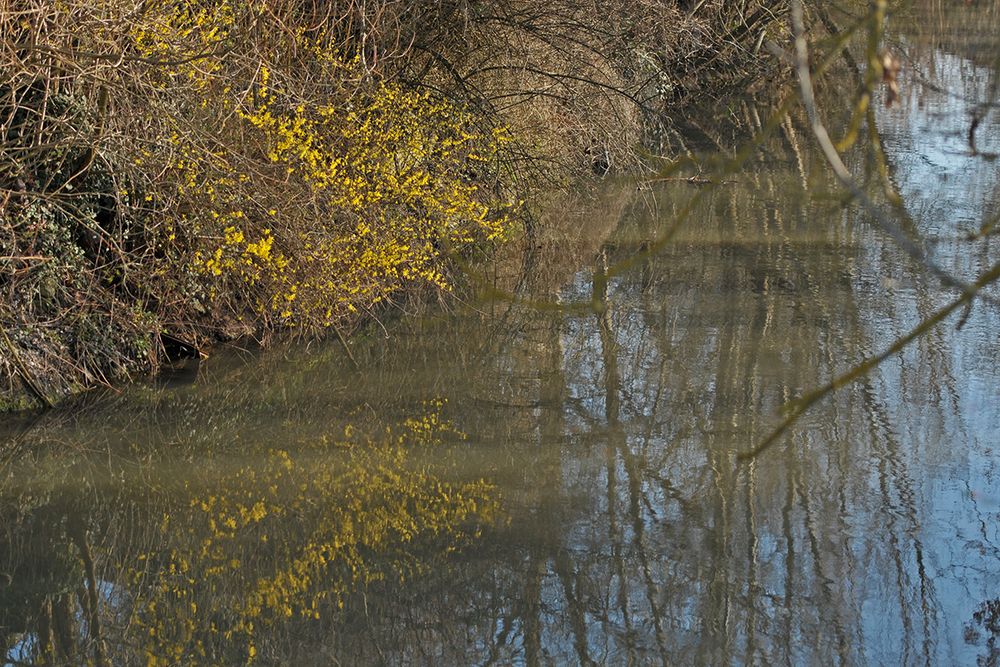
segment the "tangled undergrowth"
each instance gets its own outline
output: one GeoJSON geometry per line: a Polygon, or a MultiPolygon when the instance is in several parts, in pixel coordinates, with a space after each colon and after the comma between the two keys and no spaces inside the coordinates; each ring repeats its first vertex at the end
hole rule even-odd
{"type": "Polygon", "coordinates": [[[697,16],[678,5],[622,0],[611,15],[572,3],[433,1],[412,3],[315,0],[26,1],[0,5],[0,217],[0,393],[5,407],[52,402],[72,390],[155,369],[165,361],[216,341],[292,328],[309,336],[332,327],[341,335],[403,293],[452,290],[448,256],[486,250],[511,233],[526,191],[582,168],[603,171],[635,150],[645,120],[695,87],[691,70],[754,60],[749,47],[776,22],[762,2],[735,10],[720,2],[699,3],[697,16]]]}

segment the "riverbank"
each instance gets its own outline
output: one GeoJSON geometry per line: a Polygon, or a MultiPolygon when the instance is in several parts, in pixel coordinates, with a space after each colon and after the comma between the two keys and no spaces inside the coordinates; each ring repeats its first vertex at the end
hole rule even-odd
{"type": "Polygon", "coordinates": [[[404,296],[453,290],[461,284],[449,257],[490,256],[498,244],[524,231],[533,192],[633,164],[645,130],[663,130],[695,104],[743,89],[766,72],[759,45],[784,30],[780,16],[763,1],[737,9],[717,1],[656,8],[626,0],[601,13],[569,3],[501,2],[352,3],[182,0],[146,3],[44,3],[0,11],[0,25],[8,36],[0,52],[0,410],[51,404],[75,391],[145,373],[233,338],[249,336],[263,342],[276,333],[349,336],[355,326],[404,296]]]}

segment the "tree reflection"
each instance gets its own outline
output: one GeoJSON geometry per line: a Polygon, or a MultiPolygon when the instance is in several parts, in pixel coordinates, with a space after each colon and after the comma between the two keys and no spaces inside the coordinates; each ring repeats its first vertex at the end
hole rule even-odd
{"type": "MultiPolygon", "coordinates": [[[[957,618],[969,618],[967,586],[987,590],[1000,561],[967,553],[949,536],[995,542],[995,530],[971,523],[961,494],[966,483],[986,485],[995,466],[986,455],[999,416],[978,393],[996,379],[995,314],[991,306],[976,307],[961,329],[933,326],[958,319],[966,303],[882,234],[861,209],[845,207],[799,116],[791,115],[760,146],[768,158],[719,188],[672,180],[624,211],[614,236],[591,254],[595,269],[579,272],[550,304],[595,305],[588,315],[571,308],[517,311],[517,299],[505,320],[519,335],[487,346],[504,364],[498,373],[470,381],[480,402],[495,407],[491,415],[466,414],[464,421],[488,443],[504,443],[512,458],[531,461],[531,471],[506,480],[516,532],[488,536],[491,546],[419,586],[426,599],[405,598],[417,618],[435,618],[455,595],[462,599],[468,642],[442,629],[423,648],[444,661],[606,663],[613,662],[742,663],[957,663],[969,656],[954,644],[957,618]],[[769,435],[783,406],[845,373],[836,394],[823,393],[761,456],[736,461],[769,435]],[[489,386],[498,378],[519,380],[504,387],[489,386]],[[971,400],[984,408],[980,415],[967,412],[971,400]],[[973,387],[961,378],[969,372],[979,378],[973,387]]],[[[935,183],[914,171],[914,158],[894,153],[899,136],[885,148],[889,181],[903,193],[911,233],[921,235],[947,270],[984,288],[996,278],[988,271],[994,244],[972,263],[967,242],[948,247],[933,240],[935,183]]],[[[878,165],[867,153],[870,143],[848,152],[852,166],[871,173],[875,196],[885,196],[878,165]]],[[[351,646],[395,646],[409,656],[407,644],[369,626],[351,646]]],[[[922,102],[910,96],[902,113],[918,118],[922,102]]],[[[878,114],[867,117],[876,133],[890,123],[878,114]]]]}

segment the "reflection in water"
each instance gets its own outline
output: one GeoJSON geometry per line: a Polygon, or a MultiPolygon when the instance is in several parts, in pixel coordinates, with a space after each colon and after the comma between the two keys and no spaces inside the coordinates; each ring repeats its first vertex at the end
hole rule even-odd
{"type": "MultiPolygon", "coordinates": [[[[122,664],[237,664],[250,661],[322,661],[327,646],[301,638],[324,638],[356,591],[383,579],[396,587],[440,563],[447,554],[476,538],[482,528],[496,522],[499,510],[494,487],[485,481],[448,482],[434,472],[447,467],[440,456],[434,466],[413,460],[415,455],[441,449],[445,440],[462,438],[440,415],[441,401],[399,426],[364,434],[352,425],[308,441],[256,441],[209,459],[152,464],[118,458],[77,478],[64,451],[38,457],[34,466],[64,468],[50,473],[12,475],[4,489],[6,537],[1,544],[5,575],[2,622],[8,659],[16,662],[122,664]]],[[[93,458],[82,451],[77,466],[93,458]]]]}
{"type": "MultiPolygon", "coordinates": [[[[790,120],[766,146],[754,168],[714,188],[672,180],[647,193],[613,186],[596,202],[557,203],[540,239],[490,278],[530,302],[595,304],[584,312],[494,301],[398,324],[387,341],[379,330],[355,346],[356,371],[336,345],[208,361],[193,384],[139,387],[46,416],[9,437],[0,482],[0,624],[9,662],[348,664],[974,664],[1000,661],[1000,500],[996,446],[1000,425],[1000,312],[979,301],[957,329],[957,315],[863,378],[813,407],[766,452],[744,464],[736,459],[773,430],[786,403],[883,349],[955,296],[841,200],[800,124],[790,120]],[[610,269],[650,244],[697,193],[699,203],[667,248],[621,272],[610,269]]],[[[997,259],[997,236],[988,231],[999,202],[995,163],[967,146],[968,114],[989,92],[994,73],[979,41],[969,53],[954,38],[930,40],[914,29],[906,42],[902,108],[876,112],[894,187],[937,262],[970,282],[997,259]]],[[[976,132],[979,153],[1000,150],[996,110],[984,114],[976,132]]],[[[848,156],[860,174],[868,164],[862,148],[848,156]]],[[[950,21],[937,2],[926,3],[935,21],[950,21]]]]}

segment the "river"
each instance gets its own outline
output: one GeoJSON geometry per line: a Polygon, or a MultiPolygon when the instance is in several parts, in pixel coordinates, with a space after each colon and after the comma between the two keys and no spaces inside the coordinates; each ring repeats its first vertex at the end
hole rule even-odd
{"type": "MultiPolygon", "coordinates": [[[[927,264],[971,284],[998,260],[1000,114],[995,110],[1000,12],[990,3],[926,3],[890,21],[890,43],[903,62],[899,105],[872,104],[889,184],[901,197],[893,212],[866,134],[844,156],[875,204],[928,251],[924,262],[905,252],[833,179],[801,115],[775,129],[737,169],[649,182],[611,178],[596,192],[552,196],[533,239],[473,278],[481,293],[375,323],[351,343],[352,362],[337,341],[251,351],[229,349],[195,367],[115,392],[88,395],[54,412],[7,420],[0,452],[0,631],[8,665],[54,662],[113,664],[965,664],[1000,665],[1000,290],[992,286],[872,370],[816,401],[773,439],[790,403],[885,350],[959,296],[927,264]],[[968,126],[976,113],[980,118],[971,151],[968,126]]],[[[772,107],[736,101],[684,132],[692,156],[734,150],[764,125],[772,107]]],[[[821,107],[836,116],[837,93],[819,91],[821,107]]]]}

